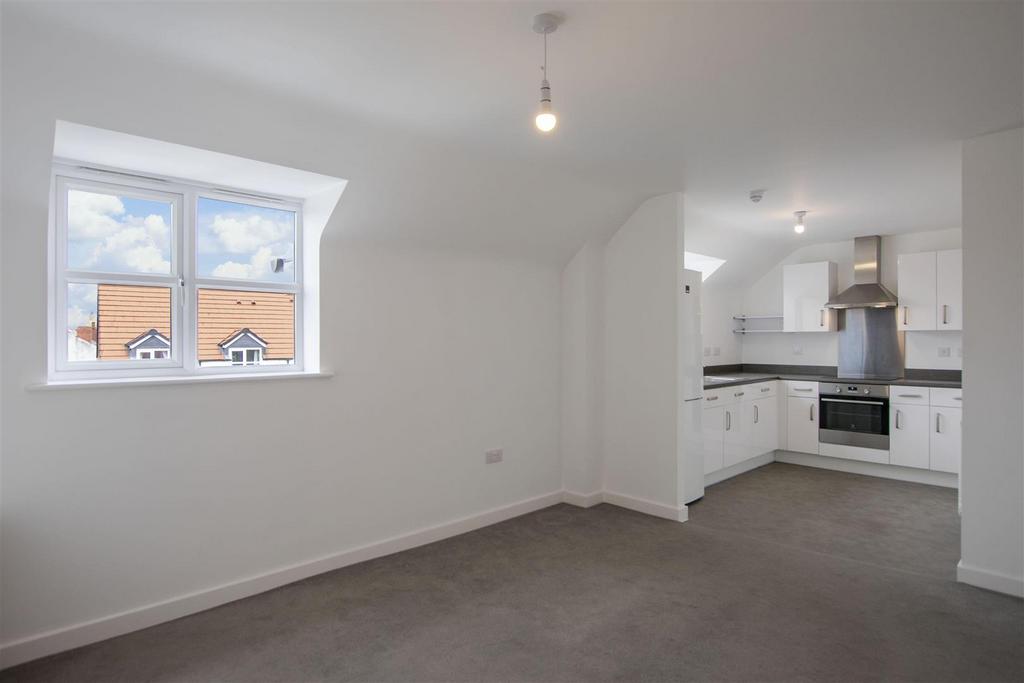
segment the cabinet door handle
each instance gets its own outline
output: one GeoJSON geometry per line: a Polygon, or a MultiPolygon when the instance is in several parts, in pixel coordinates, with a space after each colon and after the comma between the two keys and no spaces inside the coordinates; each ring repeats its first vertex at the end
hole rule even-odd
{"type": "Polygon", "coordinates": [[[795,387],[794,389],[795,391],[804,392],[810,392],[814,390],[811,388],[801,388],[795,387]]]}
{"type": "Polygon", "coordinates": [[[735,392],[734,395],[736,397],[741,397],[745,395],[745,392],[735,392]]]}
{"type": "Polygon", "coordinates": [[[824,309],[820,309],[819,314],[819,326],[822,327],[824,326],[824,309]]]}
{"type": "Polygon", "coordinates": [[[726,431],[732,430],[731,429],[731,412],[727,410],[725,415],[726,419],[726,428],[725,426],[726,431]]]}
{"type": "Polygon", "coordinates": [[[756,425],[759,421],[759,415],[758,406],[754,404],[754,422],[756,425]]]}
{"type": "Polygon", "coordinates": [[[905,327],[908,323],[908,306],[904,306],[903,309],[904,313],[903,318],[903,324],[905,327]]]}
{"type": "Polygon", "coordinates": [[[814,405],[813,402],[810,406],[809,415],[809,420],[813,422],[814,420],[814,405]]]}
{"type": "Polygon", "coordinates": [[[719,397],[717,396],[710,396],[705,398],[708,401],[713,401],[718,400],[719,397]]]}
{"type": "Polygon", "coordinates": [[[953,400],[958,401],[962,401],[962,397],[953,397],[953,400]]]}
{"type": "Polygon", "coordinates": [[[940,424],[941,413],[936,413],[936,420],[935,429],[936,433],[941,433],[940,424]]]}
{"type": "Polygon", "coordinates": [[[901,411],[897,409],[895,413],[895,428],[897,429],[901,429],[901,424],[900,420],[901,416],[901,411]]]}
{"type": "Polygon", "coordinates": [[[948,305],[944,304],[942,306],[943,315],[942,313],[942,321],[943,325],[948,324],[948,305]]]}
{"type": "Polygon", "coordinates": [[[764,393],[770,391],[770,388],[765,387],[760,389],[761,393],[764,393]]]}
{"type": "Polygon", "coordinates": [[[898,396],[902,398],[918,398],[916,399],[922,398],[922,395],[918,394],[899,394],[898,396]]]}

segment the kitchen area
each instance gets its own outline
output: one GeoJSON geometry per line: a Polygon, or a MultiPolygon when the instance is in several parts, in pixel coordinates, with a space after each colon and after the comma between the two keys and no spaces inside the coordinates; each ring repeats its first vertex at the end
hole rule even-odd
{"type": "MultiPolygon", "coordinates": [[[[790,343],[794,354],[802,350],[801,344],[819,344],[828,351],[818,354],[815,360],[835,358],[835,364],[766,363],[744,347],[738,363],[715,363],[712,348],[705,347],[701,427],[705,487],[774,461],[955,488],[959,485],[963,399],[959,366],[962,323],[962,250],[937,249],[885,255],[894,266],[895,292],[882,283],[882,237],[866,236],[853,240],[852,273],[842,273],[849,286],[840,288],[840,265],[832,260],[781,264],[781,300],[774,299],[782,313],[732,314],[733,334],[741,341],[769,338],[812,341],[790,343]],[[932,355],[946,359],[942,362],[920,361],[923,342],[939,345],[932,355]]],[[[710,316],[703,314],[706,338],[710,316]]],[[[772,297],[761,297],[770,306],[772,297]]]]}

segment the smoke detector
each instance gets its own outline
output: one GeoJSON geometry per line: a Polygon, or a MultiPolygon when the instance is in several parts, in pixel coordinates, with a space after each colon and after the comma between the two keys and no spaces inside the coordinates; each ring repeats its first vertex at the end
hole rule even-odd
{"type": "Polygon", "coordinates": [[[756,189],[750,191],[749,195],[750,201],[756,204],[760,202],[763,198],[766,191],[765,189],[756,189]]]}

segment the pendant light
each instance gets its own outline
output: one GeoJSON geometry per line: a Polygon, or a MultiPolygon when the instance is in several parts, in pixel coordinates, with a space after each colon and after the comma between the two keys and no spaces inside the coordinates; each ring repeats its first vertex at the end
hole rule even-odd
{"type": "Polygon", "coordinates": [[[545,134],[551,131],[557,126],[557,118],[551,106],[551,94],[550,85],[547,77],[548,73],[547,66],[547,35],[557,29],[559,19],[556,15],[548,13],[538,14],[534,19],[533,26],[534,31],[542,35],[544,42],[544,62],[542,68],[543,77],[540,90],[540,107],[535,119],[536,128],[545,134]]]}
{"type": "Polygon", "coordinates": [[[794,228],[794,232],[798,234],[803,234],[805,230],[804,219],[805,216],[808,212],[804,210],[794,212],[795,220],[794,228]]]}

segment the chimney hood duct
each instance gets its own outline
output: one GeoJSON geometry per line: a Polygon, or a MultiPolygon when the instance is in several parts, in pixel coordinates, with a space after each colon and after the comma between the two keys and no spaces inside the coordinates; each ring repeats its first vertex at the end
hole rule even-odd
{"type": "Polygon", "coordinates": [[[880,284],[880,270],[881,238],[877,236],[865,236],[854,239],[854,284],[830,299],[825,306],[832,309],[875,308],[889,308],[896,307],[898,303],[897,296],[880,284]]]}

